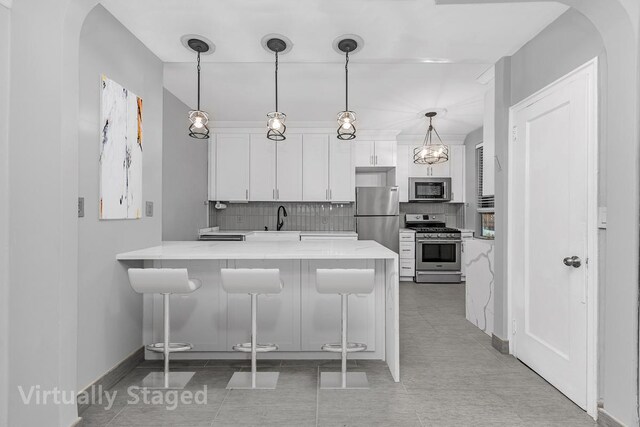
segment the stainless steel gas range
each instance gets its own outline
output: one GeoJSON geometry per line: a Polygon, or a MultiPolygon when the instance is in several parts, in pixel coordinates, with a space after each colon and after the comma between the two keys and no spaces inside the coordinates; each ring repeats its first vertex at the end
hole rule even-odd
{"type": "Polygon", "coordinates": [[[446,227],[444,215],[420,214],[406,214],[406,227],[416,231],[416,273],[415,280],[419,283],[461,283],[461,264],[462,240],[460,230],[446,227]]]}

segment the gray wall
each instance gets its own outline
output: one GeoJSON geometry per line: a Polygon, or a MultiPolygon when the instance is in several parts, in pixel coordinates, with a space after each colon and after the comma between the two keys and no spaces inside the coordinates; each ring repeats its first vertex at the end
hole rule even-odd
{"type": "Polygon", "coordinates": [[[142,298],[130,289],[125,266],[114,259],[117,253],[154,245],[161,241],[162,184],[162,140],[163,74],[161,61],[155,56],[102,6],[97,6],[86,18],[80,36],[80,108],[78,164],[79,172],[79,195],[85,198],[85,217],[78,220],[78,350],[77,383],[79,391],[108,371],[142,345],[142,298]],[[99,221],[98,216],[99,184],[99,86],[101,74],[105,74],[142,98],[144,111],[143,124],[143,201],[155,201],[155,217],[135,220],[119,220],[99,221]]]}
{"type": "MultiPolygon", "coordinates": [[[[9,116],[8,112],[9,102],[9,45],[10,11],[4,7],[0,5],[0,378],[7,378],[8,370],[8,313],[9,279],[9,250],[8,227],[8,204],[9,196],[8,169],[9,165],[8,158],[8,131],[9,116]]],[[[7,399],[8,381],[0,381],[0,426],[6,425],[8,421],[7,399]]]]}
{"type": "Polygon", "coordinates": [[[480,235],[478,214],[477,207],[477,203],[476,162],[476,145],[483,141],[483,128],[482,127],[473,131],[467,135],[464,142],[465,146],[465,189],[466,193],[465,228],[470,230],[474,230],[476,237],[480,235]]]}
{"type": "Polygon", "coordinates": [[[197,240],[198,230],[207,226],[207,207],[205,203],[208,197],[208,141],[190,138],[187,133],[189,122],[187,118],[187,112],[191,109],[170,92],[164,88],[163,117],[162,206],[162,240],[197,240]]]}

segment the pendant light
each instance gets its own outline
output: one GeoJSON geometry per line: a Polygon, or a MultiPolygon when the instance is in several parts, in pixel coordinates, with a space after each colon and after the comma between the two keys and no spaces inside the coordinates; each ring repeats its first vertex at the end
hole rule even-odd
{"type": "Polygon", "coordinates": [[[348,105],[348,75],[349,53],[354,51],[357,49],[358,45],[357,41],[351,38],[347,38],[340,41],[337,46],[340,51],[345,53],[345,110],[338,113],[337,118],[338,123],[337,138],[343,140],[351,140],[356,138],[356,130],[355,126],[356,116],[354,112],[349,110],[348,105]]]}
{"type": "Polygon", "coordinates": [[[267,138],[274,141],[282,141],[286,139],[285,133],[286,129],[285,120],[286,122],[286,115],[278,110],[278,78],[279,54],[287,49],[287,44],[283,39],[274,37],[266,41],[266,46],[269,50],[275,53],[275,111],[271,112],[267,114],[267,138]]]}
{"type": "Polygon", "coordinates": [[[414,164],[424,164],[429,165],[446,162],[449,158],[449,151],[448,146],[444,145],[437,131],[432,123],[433,118],[438,114],[435,112],[429,112],[424,115],[429,119],[429,126],[422,146],[414,148],[414,164]],[[437,136],[439,143],[433,143],[432,138],[433,132],[437,136]]]}
{"type": "Polygon", "coordinates": [[[201,54],[209,51],[209,44],[202,40],[196,38],[192,38],[187,41],[189,48],[197,53],[197,109],[189,112],[189,119],[191,123],[189,127],[189,136],[196,139],[208,139],[210,131],[207,125],[209,120],[208,114],[200,108],[200,86],[201,75],[200,58],[201,54]]]}

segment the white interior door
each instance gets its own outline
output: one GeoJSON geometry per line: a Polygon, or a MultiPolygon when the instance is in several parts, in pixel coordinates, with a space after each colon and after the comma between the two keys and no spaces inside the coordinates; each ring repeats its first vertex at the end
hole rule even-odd
{"type": "Polygon", "coordinates": [[[589,289],[587,259],[593,253],[589,243],[591,203],[595,194],[594,182],[595,170],[591,170],[595,132],[591,131],[596,119],[593,97],[595,68],[586,68],[570,75],[537,95],[513,108],[511,117],[512,133],[510,152],[509,268],[512,293],[513,353],[582,408],[587,409],[589,374],[589,326],[587,297],[589,289]]]}

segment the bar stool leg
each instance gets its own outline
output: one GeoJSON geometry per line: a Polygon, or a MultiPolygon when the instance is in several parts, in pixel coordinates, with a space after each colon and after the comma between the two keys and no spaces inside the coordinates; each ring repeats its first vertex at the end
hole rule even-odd
{"type": "Polygon", "coordinates": [[[170,339],[170,293],[163,293],[163,321],[164,325],[163,338],[163,347],[162,352],[164,360],[164,367],[162,372],[151,372],[142,380],[142,387],[150,389],[183,389],[195,374],[195,372],[170,372],[169,368],[171,348],[170,339]]]}
{"type": "Polygon", "coordinates": [[[163,294],[164,312],[164,387],[169,389],[169,377],[170,339],[169,341],[170,317],[169,294],[163,294]]]}
{"type": "Polygon", "coordinates": [[[348,294],[341,294],[342,312],[341,326],[342,330],[342,340],[341,344],[342,348],[341,381],[341,387],[346,389],[347,385],[347,338],[348,316],[348,294]]]}
{"type": "Polygon", "coordinates": [[[256,389],[257,362],[257,349],[256,351],[257,342],[257,294],[251,294],[251,311],[252,309],[251,318],[252,325],[251,334],[251,387],[256,389]]]}

